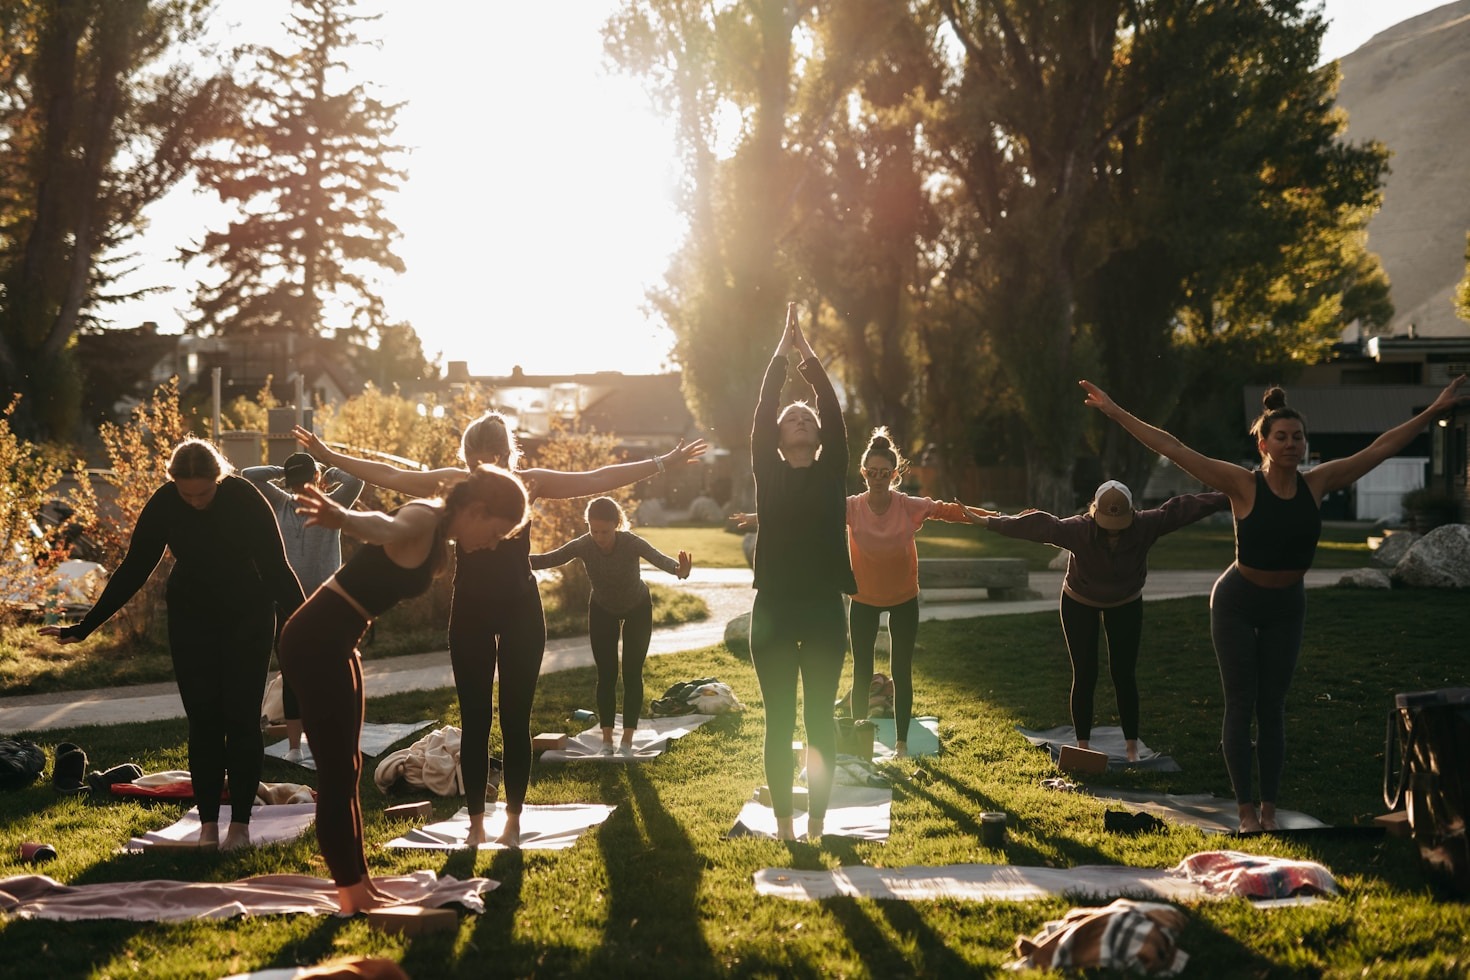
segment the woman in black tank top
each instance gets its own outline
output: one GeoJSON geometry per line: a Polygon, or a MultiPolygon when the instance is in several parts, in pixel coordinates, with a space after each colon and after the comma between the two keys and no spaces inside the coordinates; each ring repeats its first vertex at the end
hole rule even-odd
{"type": "Polygon", "coordinates": [[[283,628],[278,653],[284,676],[296,692],[307,742],[313,751],[319,779],[316,827],[320,848],[335,882],[342,911],[351,914],[388,901],[372,884],[365,861],[359,787],[362,770],[360,739],[364,710],[362,667],[355,647],[372,620],[402,600],[423,593],[446,560],[448,539],[469,555],[490,548],[524,526],[529,505],[524,485],[508,471],[486,466],[477,468],[451,490],[444,501],[413,501],[391,513],[349,511],[310,485],[297,498],[297,511],[310,526],[346,531],[366,544],[312,595],[283,628]]]}
{"type": "Polygon", "coordinates": [[[1237,560],[1217,581],[1211,596],[1211,630],[1224,690],[1223,752],[1236,797],[1242,833],[1277,830],[1276,803],[1285,754],[1285,698],[1300,650],[1305,614],[1303,579],[1313,558],[1320,525],[1319,501],[1328,494],[1347,487],[1383,461],[1403,450],[1432,420],[1462,402],[1463,375],[1451,381],[1424,411],[1383,433],[1370,446],[1348,457],[1331,460],[1302,471],[1307,449],[1304,419],[1286,404],[1285,391],[1273,386],[1263,397],[1263,411],[1250,428],[1263,462],[1257,471],[1200,454],[1166,432],[1134,417],[1089,381],[1078,382],[1086,393],[1085,403],[1122,425],[1131,435],[1203,483],[1229,495],[1236,525],[1237,560]],[[1252,789],[1252,756],[1259,760],[1260,792],[1257,798],[1252,789]],[[1252,719],[1258,731],[1253,748],[1251,733],[1252,719]]]}
{"type": "MultiPolygon", "coordinates": [[[[448,643],[461,713],[461,768],[471,826],[468,845],[486,843],[485,816],[494,681],[500,675],[499,701],[507,821],[496,843],[517,847],[532,758],[530,722],[532,702],[545,648],[546,632],[539,593],[530,566],[530,524],[492,548],[475,554],[457,553],[448,643]]],[[[694,463],[708,448],[703,440],[678,444],[675,449],[647,460],[611,465],[582,473],[535,468],[519,469],[520,451],[503,415],[490,411],[469,424],[462,435],[461,456],[467,467],[493,463],[518,474],[526,483],[531,501],[594,496],[660,474],[670,466],[694,463]]],[[[449,467],[426,471],[408,470],[335,452],[308,430],[299,427],[294,432],[299,443],[316,458],[373,484],[415,496],[430,496],[465,479],[467,468],[449,467]]]]}

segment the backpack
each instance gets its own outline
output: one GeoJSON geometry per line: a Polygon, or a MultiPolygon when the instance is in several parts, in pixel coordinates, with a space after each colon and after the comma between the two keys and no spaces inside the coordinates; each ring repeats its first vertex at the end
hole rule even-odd
{"type": "Polygon", "coordinates": [[[28,740],[7,739],[0,739],[0,790],[10,790],[23,788],[36,780],[45,770],[46,762],[43,750],[35,743],[28,740]]]}

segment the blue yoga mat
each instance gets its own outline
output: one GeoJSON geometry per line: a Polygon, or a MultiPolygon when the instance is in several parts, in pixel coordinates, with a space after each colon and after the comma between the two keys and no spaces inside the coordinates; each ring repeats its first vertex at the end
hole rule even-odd
{"type": "MultiPolygon", "coordinates": [[[[936,716],[913,717],[910,722],[907,742],[908,754],[912,756],[937,755],[941,748],[938,736],[938,722],[936,716]]],[[[893,751],[896,739],[895,732],[896,728],[894,718],[869,718],[875,729],[876,741],[893,751]]]]}

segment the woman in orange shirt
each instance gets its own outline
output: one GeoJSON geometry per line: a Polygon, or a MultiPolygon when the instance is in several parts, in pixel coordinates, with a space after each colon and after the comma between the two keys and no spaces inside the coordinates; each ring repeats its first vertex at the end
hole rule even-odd
{"type": "Polygon", "coordinates": [[[964,505],[908,495],[897,490],[907,464],[893,445],[886,427],[875,428],[863,457],[862,474],[867,490],[847,498],[847,520],[850,557],[858,589],[849,606],[849,628],[854,660],[853,713],[858,719],[868,715],[866,693],[873,673],[875,645],[881,613],[888,612],[891,641],[890,671],[894,685],[895,751],[899,757],[907,756],[907,739],[913,703],[912,660],[918,625],[918,571],[915,535],[927,520],[935,519],[958,523],[969,522],[964,505]]]}

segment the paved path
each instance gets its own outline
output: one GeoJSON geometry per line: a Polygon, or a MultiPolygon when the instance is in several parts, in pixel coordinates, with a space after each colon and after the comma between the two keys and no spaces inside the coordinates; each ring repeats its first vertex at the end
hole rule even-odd
{"type": "MultiPolygon", "coordinates": [[[[60,692],[45,695],[0,697],[0,735],[93,725],[105,725],[184,717],[175,684],[167,682],[110,689],[60,692]]],[[[645,568],[646,581],[673,585],[701,596],[711,608],[710,620],[654,630],[649,656],[681,652],[721,644],[727,620],[749,610],[752,597],[750,572],[745,569],[703,569],[683,583],[662,572],[645,568]]],[[[1029,586],[1043,598],[1007,601],[989,600],[982,590],[952,590],[928,593],[936,600],[921,602],[920,619],[950,619],[1056,610],[1062,572],[1031,572],[1029,586]]],[[[369,698],[406,691],[447,688],[453,685],[447,649],[416,655],[366,661],[363,668],[369,698]]],[[[1208,594],[1218,572],[1153,570],[1145,593],[1148,600],[1208,594]]],[[[549,641],[541,672],[546,673],[593,665],[591,650],[584,636],[549,641]]],[[[1313,587],[1335,584],[1345,573],[1341,570],[1309,571],[1306,585],[1313,587]]]]}

